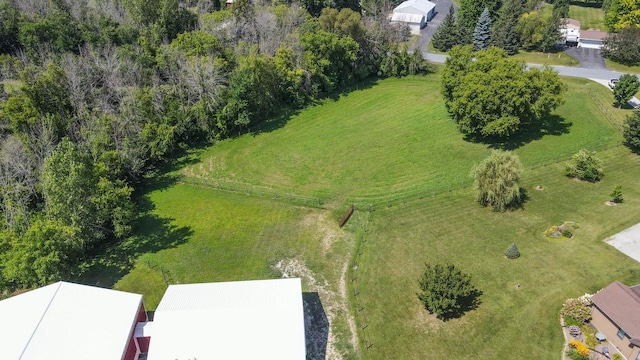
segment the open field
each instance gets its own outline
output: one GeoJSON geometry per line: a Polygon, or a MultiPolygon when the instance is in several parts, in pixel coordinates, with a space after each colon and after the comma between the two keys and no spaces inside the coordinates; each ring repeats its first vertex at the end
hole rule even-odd
{"type": "Polygon", "coordinates": [[[640,220],[640,159],[620,145],[619,122],[631,111],[605,107],[613,103],[613,94],[605,87],[584,79],[565,79],[569,85],[567,100],[544,124],[509,142],[496,144],[465,140],[448,117],[439,90],[439,75],[383,80],[301,112],[282,122],[275,122],[251,134],[224,141],[191,156],[197,161],[175,172],[179,180],[160,185],[146,195],[148,210],[135,227],[137,236],[125,251],[136,260],[134,269],[118,280],[114,288],[144,293],[147,308],[155,308],[167,283],[239,280],[280,277],[283,273],[302,277],[304,292],[317,292],[332,325],[327,358],[402,359],[447,358],[545,359],[558,357],[563,343],[557,316],[563,299],[595,291],[613,280],[640,283],[640,266],[600,240],[640,220]],[[427,261],[451,261],[473,275],[478,288],[484,292],[480,308],[444,324],[427,315],[415,296],[420,268],[427,261]],[[474,203],[469,174],[472,166],[488,155],[492,147],[514,149],[527,169],[522,177],[529,199],[522,210],[496,214],[474,203]],[[596,184],[581,183],[562,176],[564,161],[582,147],[597,149],[605,164],[605,180],[596,184]],[[566,220],[576,220],[580,226],[572,240],[547,240],[542,234],[546,228],[566,220]],[[615,184],[622,184],[625,203],[614,208],[603,205],[615,184]],[[337,221],[351,200],[359,209],[344,229],[337,228],[337,221]],[[516,240],[523,257],[506,261],[501,254],[516,240]],[[365,227],[368,204],[372,204],[371,222],[365,227]],[[353,345],[352,332],[357,327],[360,341],[353,345]],[[533,190],[538,185],[545,186],[543,191],[533,190]]]}
{"type": "Polygon", "coordinates": [[[349,323],[354,324],[349,314],[345,283],[346,271],[353,245],[352,235],[339,228],[332,211],[298,207],[269,199],[260,199],[183,184],[176,184],[151,193],[148,200],[155,206],[139,221],[136,242],[160,242],[165,245],[139,257],[133,269],[115,284],[115,289],[144,294],[144,301],[148,311],[156,308],[168,284],[279,278],[286,274],[290,277],[300,277],[303,282],[303,292],[319,294],[327,317],[331,323],[332,338],[326,352],[336,358],[350,358],[354,355],[355,331],[350,328],[349,323]]]}
{"type": "MultiPolygon", "coordinates": [[[[322,105],[313,107],[293,117],[279,130],[224,141],[202,153],[198,164],[187,167],[183,172],[188,182],[191,178],[213,186],[234,185],[241,189],[303,195],[322,199],[322,203],[369,202],[383,202],[396,199],[409,191],[415,194],[430,194],[468,185],[470,168],[489,153],[491,144],[465,141],[448,116],[439,92],[439,77],[434,75],[424,78],[388,79],[375,86],[375,90],[367,89],[358,90],[322,105]]],[[[529,144],[520,150],[522,160],[537,165],[563,157],[567,158],[580,147],[596,148],[620,138],[615,128],[604,121],[592,99],[593,95],[614,102],[611,92],[604,87],[587,80],[569,79],[570,88],[567,101],[548,122],[501,146],[507,148],[514,148],[529,144]]]]}
{"type": "Polygon", "coordinates": [[[359,298],[367,313],[368,334],[372,345],[368,353],[370,359],[402,358],[407,359],[441,358],[460,359],[553,359],[559,357],[563,342],[558,319],[560,307],[565,299],[596,291],[616,279],[631,284],[640,283],[640,265],[603,242],[606,237],[637,222],[640,203],[640,159],[621,146],[599,154],[605,160],[605,179],[599,184],[582,183],[562,176],[563,164],[537,168],[522,175],[530,199],[521,210],[505,213],[494,213],[475,204],[472,191],[462,191],[425,199],[397,207],[376,209],[358,264],[359,298]],[[473,275],[478,288],[484,292],[479,308],[458,319],[442,323],[423,310],[415,294],[418,290],[417,281],[424,262],[438,263],[451,262],[473,275]],[[547,240],[542,233],[551,225],[559,225],[566,220],[575,220],[580,226],[572,240],[547,240]],[[603,205],[612,189],[617,183],[624,184],[626,204],[614,208],[603,205]],[[501,256],[514,240],[518,244],[522,257],[516,260],[508,260],[501,256]],[[535,191],[537,185],[543,185],[544,191],[535,191]]]}
{"type": "Polygon", "coordinates": [[[570,5],[569,18],[571,18],[580,21],[582,30],[597,29],[602,31],[606,31],[604,24],[604,13],[601,8],[584,6],[570,5]]]}

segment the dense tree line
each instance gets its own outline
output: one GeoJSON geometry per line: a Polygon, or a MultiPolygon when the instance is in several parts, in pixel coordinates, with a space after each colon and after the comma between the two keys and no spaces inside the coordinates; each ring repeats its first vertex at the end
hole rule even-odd
{"type": "Polygon", "coordinates": [[[559,0],[554,3],[553,10],[550,15],[545,15],[542,9],[544,3],[540,0],[483,0],[479,1],[462,0],[456,17],[452,7],[433,37],[433,46],[438,50],[447,51],[456,45],[466,45],[473,44],[476,49],[486,49],[489,45],[498,47],[506,51],[510,55],[517,53],[520,49],[529,51],[536,50],[546,52],[553,50],[561,37],[559,30],[562,18],[567,16],[569,3],[564,0],[559,0]]]}
{"type": "Polygon", "coordinates": [[[406,29],[390,26],[387,21],[362,17],[354,3],[320,2],[313,6],[336,6],[318,11],[319,17],[312,17],[307,10],[295,4],[261,5],[244,0],[235,0],[233,10],[220,10],[220,1],[136,0],[28,0],[0,0],[0,166],[0,290],[41,285],[76,272],[78,263],[101,250],[104,246],[128,238],[136,215],[134,190],[144,185],[145,179],[180,150],[198,143],[208,143],[248,129],[290,109],[298,108],[371,76],[398,76],[425,72],[427,67],[419,52],[410,54],[396,44],[406,39],[406,29]]]}
{"type": "Polygon", "coordinates": [[[640,65],[640,1],[630,0],[605,0],[603,4],[603,10],[605,13],[605,25],[611,33],[609,37],[605,40],[604,55],[613,60],[629,66],[640,65]]]}

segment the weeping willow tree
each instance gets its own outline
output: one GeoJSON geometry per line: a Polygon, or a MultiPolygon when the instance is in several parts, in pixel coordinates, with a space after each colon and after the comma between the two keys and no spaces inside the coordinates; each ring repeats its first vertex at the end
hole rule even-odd
{"type": "Polygon", "coordinates": [[[510,208],[516,207],[521,204],[523,197],[522,191],[519,184],[520,177],[523,167],[517,155],[507,151],[500,151],[494,150],[489,157],[473,169],[472,174],[475,179],[475,186],[477,193],[477,199],[480,204],[484,206],[491,206],[494,211],[504,211],[510,208]]]}

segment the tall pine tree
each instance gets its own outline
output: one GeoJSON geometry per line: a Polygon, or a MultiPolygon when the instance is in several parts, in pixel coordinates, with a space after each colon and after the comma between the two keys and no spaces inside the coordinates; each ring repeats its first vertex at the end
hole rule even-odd
{"type": "Polygon", "coordinates": [[[433,47],[441,51],[446,52],[456,45],[461,44],[460,33],[455,17],[455,11],[453,5],[450,6],[449,13],[445,17],[433,36],[432,41],[433,47]]]}
{"type": "Polygon", "coordinates": [[[559,41],[561,40],[562,36],[559,29],[561,22],[560,15],[558,12],[554,12],[551,17],[547,21],[543,34],[541,43],[539,45],[540,49],[544,52],[548,52],[554,49],[559,41]]]}
{"type": "Polygon", "coordinates": [[[489,47],[491,39],[491,19],[489,9],[485,8],[478,20],[475,30],[473,34],[473,44],[475,50],[481,50],[486,49],[489,47]]]}
{"type": "Polygon", "coordinates": [[[493,45],[502,48],[510,55],[517,53],[520,47],[520,35],[517,30],[518,22],[524,12],[524,8],[522,0],[506,0],[500,10],[498,16],[498,20],[493,29],[492,39],[493,45]]]}

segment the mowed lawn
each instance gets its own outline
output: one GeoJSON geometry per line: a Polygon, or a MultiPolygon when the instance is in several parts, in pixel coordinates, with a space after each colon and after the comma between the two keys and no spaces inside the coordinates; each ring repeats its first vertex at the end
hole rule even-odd
{"type": "MultiPolygon", "coordinates": [[[[151,243],[137,261],[135,268],[116,283],[115,288],[144,294],[147,307],[154,310],[168,283],[244,280],[283,276],[275,267],[281,261],[300,265],[291,275],[302,277],[305,292],[318,292],[336,337],[335,349],[347,358],[404,359],[445,358],[555,358],[561,354],[562,336],[557,326],[559,306],[566,297],[592,292],[616,279],[630,283],[640,282],[640,267],[600,241],[605,237],[640,221],[638,210],[640,203],[640,159],[619,145],[622,136],[616,126],[630,110],[613,109],[616,115],[606,117],[598,103],[614,102],[611,92],[603,86],[583,79],[565,79],[569,86],[567,101],[544,124],[504,145],[465,140],[448,116],[439,92],[439,75],[385,80],[303,111],[271,130],[223,141],[198,154],[199,162],[178,171],[184,181],[147,193],[151,207],[135,229],[140,240],[151,243]],[[483,293],[481,306],[461,318],[442,323],[427,315],[416,300],[417,280],[424,261],[451,261],[473,275],[483,293]],[[515,150],[527,169],[522,178],[530,199],[522,210],[497,214],[476,205],[470,187],[470,169],[496,146],[515,150]],[[580,183],[562,176],[563,161],[581,148],[608,149],[599,153],[605,162],[605,179],[599,184],[580,183]],[[253,188],[324,198],[321,209],[290,204],[286,197],[278,199],[218,191],[215,186],[222,183],[238,184],[238,190],[253,188]],[[360,337],[359,355],[351,344],[350,315],[340,297],[345,285],[352,294],[350,278],[354,278],[367,321],[356,316],[360,337]],[[358,205],[373,203],[372,221],[360,250],[353,251],[365,214],[358,210],[344,230],[336,226],[348,200],[356,200],[358,205]],[[567,219],[581,224],[573,240],[547,240],[542,234],[546,228],[567,219]],[[612,208],[603,205],[615,184],[622,184],[625,204],[612,208]],[[512,262],[501,256],[512,241],[517,241],[523,257],[512,262]],[[346,282],[344,272],[352,256],[358,256],[358,270],[350,266],[346,282]],[[206,186],[191,185],[189,179],[196,179],[206,186]],[[368,337],[373,345],[367,350],[364,338],[368,337]],[[401,195],[402,203],[389,201],[401,195]],[[533,190],[538,185],[545,186],[543,191],[533,190]]],[[[360,311],[351,298],[351,314],[360,311]]]]}
{"type": "Polygon", "coordinates": [[[582,30],[597,29],[602,31],[606,31],[604,23],[604,13],[601,8],[575,5],[570,5],[569,14],[569,18],[571,18],[580,21],[582,30]]]}
{"type": "MultiPolygon", "coordinates": [[[[282,193],[321,197],[327,202],[375,202],[398,197],[408,193],[418,195],[431,194],[470,184],[469,174],[471,167],[489,154],[492,144],[464,140],[447,114],[439,89],[439,75],[384,80],[370,88],[356,91],[306,110],[290,119],[283,127],[276,130],[223,141],[204,152],[199,163],[186,168],[183,172],[184,176],[207,180],[212,183],[227,183],[271,189],[282,193]]],[[[609,90],[588,80],[568,79],[567,103],[543,124],[504,146],[509,149],[519,147],[518,152],[524,161],[532,165],[537,165],[563,157],[567,158],[580,147],[593,148],[602,146],[620,138],[616,129],[608,123],[602,121],[602,116],[591,97],[597,96],[612,103],[613,97],[609,90]]]]}
{"type": "Polygon", "coordinates": [[[503,213],[495,213],[476,204],[472,190],[449,193],[396,207],[375,209],[366,242],[362,245],[357,272],[359,299],[365,309],[368,335],[372,345],[367,354],[370,359],[558,359],[562,350],[563,338],[559,325],[559,313],[563,300],[595,292],[615,280],[635,285],[640,282],[640,265],[603,242],[605,238],[639,221],[640,197],[640,157],[631,154],[622,146],[599,154],[605,162],[605,179],[597,184],[579,182],[563,176],[563,163],[539,168],[523,173],[523,184],[530,198],[521,210],[503,213]],[[458,319],[443,322],[428,314],[417,300],[418,282],[422,266],[426,263],[452,263],[473,276],[475,284],[483,293],[479,307],[458,319]],[[580,226],[571,240],[547,239],[543,234],[550,225],[559,225],[566,220],[576,221],[580,226]],[[615,184],[623,184],[626,203],[615,208],[603,205],[615,184]],[[515,260],[504,259],[503,252],[516,241],[522,256],[515,260]],[[543,185],[544,191],[535,190],[536,185],[543,185]]]}

